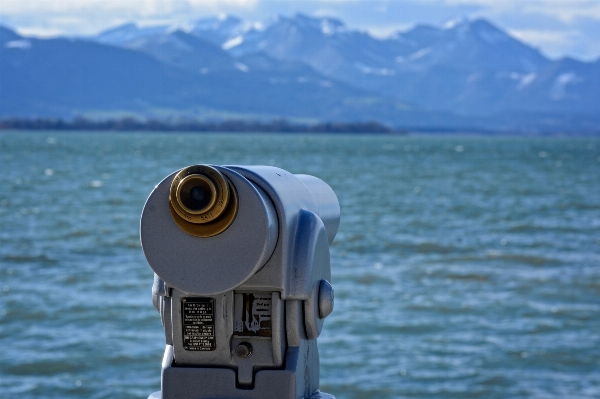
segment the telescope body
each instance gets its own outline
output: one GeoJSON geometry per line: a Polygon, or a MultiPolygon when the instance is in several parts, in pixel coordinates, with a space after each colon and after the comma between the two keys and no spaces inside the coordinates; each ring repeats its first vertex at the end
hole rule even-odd
{"type": "Polygon", "coordinates": [[[141,220],[141,243],[146,258],[155,275],[152,290],[152,301],[160,314],[164,328],[166,345],[162,365],[161,390],[149,396],[155,399],[301,399],[334,398],[328,394],[319,391],[319,357],[316,340],[322,331],[324,319],[333,311],[329,248],[339,227],[340,210],[338,201],[332,189],[320,179],[306,175],[295,175],[276,167],[195,165],[173,173],[156,186],[145,204],[141,220]]]}

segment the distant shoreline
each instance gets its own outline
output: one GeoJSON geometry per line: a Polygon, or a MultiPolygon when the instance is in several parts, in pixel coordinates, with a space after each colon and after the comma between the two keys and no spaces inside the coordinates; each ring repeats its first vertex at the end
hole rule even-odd
{"type": "Polygon", "coordinates": [[[420,126],[410,127],[391,127],[375,121],[361,122],[333,122],[305,123],[291,122],[285,119],[280,119],[265,121],[233,119],[221,121],[203,121],[185,120],[181,121],[143,120],[129,117],[99,120],[79,117],[74,119],[50,118],[12,118],[0,119],[0,133],[4,131],[73,131],[102,132],[207,133],[271,133],[346,134],[421,135],[464,135],[510,137],[600,137],[600,131],[596,130],[544,129],[499,129],[479,128],[467,126],[463,127],[452,127],[438,126],[424,127],[420,126]]]}
{"type": "Polygon", "coordinates": [[[95,120],[84,118],[78,118],[71,120],[66,120],[59,118],[9,118],[0,120],[0,130],[50,130],[79,131],[83,130],[92,131],[131,131],[170,132],[243,132],[286,133],[360,133],[393,134],[407,134],[405,130],[398,130],[373,121],[367,122],[326,122],[311,124],[292,123],[286,120],[274,120],[269,122],[237,120],[229,120],[213,122],[195,121],[182,121],[170,122],[155,120],[140,120],[133,118],[126,118],[102,120],[95,120]]]}

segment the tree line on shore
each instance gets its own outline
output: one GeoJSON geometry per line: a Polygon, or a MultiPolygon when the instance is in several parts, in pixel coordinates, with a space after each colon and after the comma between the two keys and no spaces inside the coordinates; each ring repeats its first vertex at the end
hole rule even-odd
{"type": "Polygon", "coordinates": [[[149,131],[172,132],[256,132],[279,133],[403,133],[399,131],[374,121],[362,122],[324,122],[312,124],[293,123],[283,119],[273,120],[268,122],[243,120],[207,121],[177,121],[173,122],[157,120],[141,120],[130,117],[116,119],[96,120],[81,117],[70,120],[58,118],[10,118],[0,120],[0,130],[57,130],[74,131],[78,130],[97,131],[149,131]]]}

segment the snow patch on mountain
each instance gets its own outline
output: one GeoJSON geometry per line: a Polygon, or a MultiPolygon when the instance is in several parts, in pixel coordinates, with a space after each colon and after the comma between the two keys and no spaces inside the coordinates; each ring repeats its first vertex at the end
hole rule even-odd
{"type": "Polygon", "coordinates": [[[426,55],[430,53],[431,53],[432,49],[428,47],[429,48],[424,48],[413,53],[409,55],[408,59],[411,61],[414,61],[424,57],[426,55]]]}
{"type": "Polygon", "coordinates": [[[31,41],[24,39],[20,39],[22,40],[15,40],[6,42],[4,45],[5,48],[11,48],[16,49],[27,50],[31,48],[32,46],[31,41]]]}
{"type": "Polygon", "coordinates": [[[463,17],[459,17],[457,18],[451,19],[447,21],[442,25],[442,29],[447,30],[453,29],[460,25],[464,24],[464,23],[468,22],[467,18],[463,17]]]}
{"type": "Polygon", "coordinates": [[[252,29],[258,32],[261,32],[267,29],[267,25],[264,23],[259,21],[252,24],[251,27],[252,29]]]}
{"type": "Polygon", "coordinates": [[[130,23],[128,24],[122,25],[115,28],[104,31],[95,37],[95,40],[103,44],[120,45],[133,40],[161,33],[167,33],[171,26],[160,25],[160,26],[145,27],[141,28],[136,25],[138,24],[130,23]]]}
{"type": "Polygon", "coordinates": [[[234,65],[234,67],[240,71],[245,73],[249,72],[250,69],[249,68],[246,64],[239,62],[235,62],[234,65]]]}
{"type": "Polygon", "coordinates": [[[227,41],[221,46],[223,50],[228,50],[233,48],[234,47],[238,46],[244,42],[244,37],[241,35],[238,36],[233,38],[227,41]]]}
{"type": "Polygon", "coordinates": [[[522,90],[526,87],[530,85],[537,77],[537,73],[528,73],[530,74],[525,74],[520,76],[520,80],[518,85],[517,88],[518,90],[522,90]]]}
{"type": "Polygon", "coordinates": [[[339,26],[328,19],[323,19],[321,22],[321,31],[324,35],[328,36],[332,36],[336,33],[339,26]]]}
{"type": "Polygon", "coordinates": [[[356,63],[355,66],[358,69],[364,74],[370,74],[384,76],[393,76],[397,73],[394,69],[384,68],[378,68],[367,66],[363,64],[359,63],[356,63]]]}
{"type": "Polygon", "coordinates": [[[556,101],[567,97],[567,86],[582,82],[584,80],[573,72],[567,72],[561,74],[556,78],[553,86],[551,90],[551,98],[556,101]]]}

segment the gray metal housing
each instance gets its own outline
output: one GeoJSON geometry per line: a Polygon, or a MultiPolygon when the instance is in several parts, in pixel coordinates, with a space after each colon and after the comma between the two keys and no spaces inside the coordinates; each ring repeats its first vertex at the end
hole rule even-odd
{"type": "Polygon", "coordinates": [[[156,274],[152,290],[154,306],[159,310],[165,330],[166,346],[162,369],[162,390],[150,397],[169,399],[181,398],[284,399],[329,398],[333,396],[319,392],[319,361],[316,340],[322,330],[324,318],[333,310],[333,290],[331,286],[329,247],[338,229],[340,212],[339,203],[332,189],[318,178],[306,175],[294,175],[279,168],[264,166],[214,166],[232,182],[239,197],[238,213],[232,225],[220,235],[206,238],[195,237],[182,231],[173,220],[168,207],[169,188],[176,171],[158,184],[146,202],[141,218],[141,240],[146,259],[156,274]],[[197,351],[187,348],[182,323],[183,307],[187,298],[210,298],[214,316],[214,349],[197,351]],[[240,299],[244,294],[264,298],[270,305],[270,336],[245,336],[238,332],[236,315],[240,310],[240,299]],[[235,350],[242,343],[252,347],[251,355],[245,358],[235,355],[235,350]]]}

